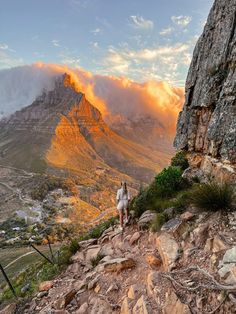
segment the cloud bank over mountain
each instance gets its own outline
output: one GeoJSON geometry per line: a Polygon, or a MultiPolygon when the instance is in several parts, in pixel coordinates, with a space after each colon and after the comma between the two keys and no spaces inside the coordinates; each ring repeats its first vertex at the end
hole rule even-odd
{"type": "Polygon", "coordinates": [[[129,119],[133,120],[149,116],[158,119],[161,125],[165,126],[166,131],[174,132],[178,113],[181,110],[184,99],[184,93],[182,88],[172,86],[166,82],[160,81],[150,81],[143,83],[138,83],[130,80],[124,77],[115,77],[111,76],[95,75],[82,69],[73,69],[61,65],[40,63],[36,63],[28,66],[23,66],[0,71],[0,111],[2,115],[6,116],[22,108],[31,104],[37,96],[41,94],[43,89],[49,90],[53,88],[55,78],[60,75],[66,72],[70,74],[77,90],[85,93],[87,99],[96,107],[101,111],[105,119],[110,122],[115,119],[129,119]]]}

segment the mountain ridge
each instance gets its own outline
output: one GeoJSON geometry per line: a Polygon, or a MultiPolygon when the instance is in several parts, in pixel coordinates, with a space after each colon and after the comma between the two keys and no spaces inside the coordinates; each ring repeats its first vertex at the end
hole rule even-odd
{"type": "MultiPolygon", "coordinates": [[[[63,163],[57,161],[55,156],[61,152],[58,150],[59,146],[62,153],[66,151],[66,144],[70,142],[70,147],[80,139],[83,143],[84,147],[80,146],[81,150],[87,151],[89,156],[94,158],[100,162],[121,172],[126,173],[132,177],[146,181],[150,180],[156,171],[168,163],[168,154],[162,154],[156,151],[152,151],[139,144],[135,143],[123,138],[110,129],[103,120],[100,111],[88,102],[84,94],[76,91],[71,80],[69,75],[65,74],[56,80],[55,87],[52,91],[42,93],[31,105],[0,121],[0,128],[2,131],[0,137],[1,161],[11,165],[34,170],[34,165],[37,160],[40,164],[44,164],[43,169],[44,172],[48,167],[47,162],[52,166],[54,162],[55,167],[63,167],[63,163]],[[19,156],[24,160],[24,153],[18,145],[18,140],[30,150],[28,157],[33,154],[32,163],[18,162],[19,156]],[[66,134],[66,132],[70,132],[70,139],[68,135],[64,143],[64,147],[59,145],[60,140],[59,137],[66,134]],[[15,142],[11,139],[19,136],[18,132],[23,132],[20,137],[15,142]],[[11,151],[13,155],[12,161],[7,160],[11,151]],[[56,145],[53,144],[53,138],[58,141],[56,145]],[[46,159],[44,159],[44,153],[46,153],[46,159]],[[37,142],[36,146],[33,142],[37,142]]],[[[79,151],[77,146],[73,154],[64,158],[74,160],[79,151]]]]}

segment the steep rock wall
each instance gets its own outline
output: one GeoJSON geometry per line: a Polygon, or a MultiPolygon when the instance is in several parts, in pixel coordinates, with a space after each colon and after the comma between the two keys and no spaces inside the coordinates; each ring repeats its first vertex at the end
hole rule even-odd
{"type": "Polygon", "coordinates": [[[179,116],[177,127],[177,133],[174,144],[177,149],[186,149],[189,153],[201,155],[204,158],[211,158],[220,162],[229,164],[234,167],[236,163],[236,0],[216,0],[211,10],[203,32],[195,48],[186,83],[186,100],[182,111],[179,116]]]}

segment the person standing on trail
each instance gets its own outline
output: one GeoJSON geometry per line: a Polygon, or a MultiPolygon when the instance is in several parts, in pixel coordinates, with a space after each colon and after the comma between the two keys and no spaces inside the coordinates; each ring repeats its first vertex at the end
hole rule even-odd
{"type": "Polygon", "coordinates": [[[124,224],[124,213],[125,215],[125,224],[127,224],[129,220],[129,210],[128,208],[130,200],[130,194],[128,190],[126,182],[122,182],[124,183],[121,183],[121,187],[122,188],[118,189],[117,194],[116,201],[117,199],[117,209],[119,213],[120,223],[120,227],[123,232],[124,224]]]}

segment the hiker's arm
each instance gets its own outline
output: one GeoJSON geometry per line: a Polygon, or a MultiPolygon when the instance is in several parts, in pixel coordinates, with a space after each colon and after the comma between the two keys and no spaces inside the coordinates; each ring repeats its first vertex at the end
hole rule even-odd
{"type": "Polygon", "coordinates": [[[118,205],[120,198],[120,194],[118,189],[116,199],[116,204],[118,205]]]}
{"type": "Polygon", "coordinates": [[[130,202],[131,198],[129,191],[128,192],[128,202],[130,202]]]}

